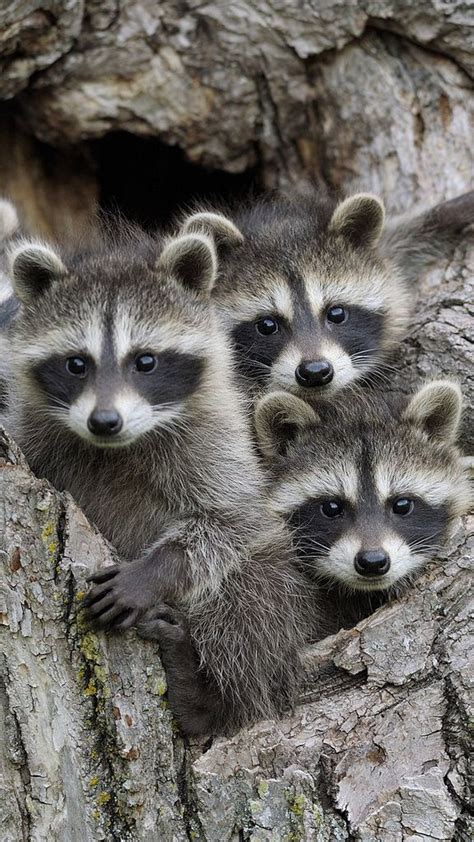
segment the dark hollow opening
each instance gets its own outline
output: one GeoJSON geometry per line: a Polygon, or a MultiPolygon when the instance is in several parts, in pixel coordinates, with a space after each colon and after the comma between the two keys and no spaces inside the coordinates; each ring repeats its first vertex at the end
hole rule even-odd
{"type": "Polygon", "coordinates": [[[109,133],[102,139],[91,143],[92,154],[96,164],[100,191],[100,205],[103,210],[112,212],[119,210],[129,219],[149,229],[168,224],[182,209],[188,209],[201,200],[208,205],[238,201],[262,191],[260,171],[258,166],[237,174],[204,168],[188,161],[180,147],[167,145],[153,138],[140,138],[125,132],[109,133]]]}

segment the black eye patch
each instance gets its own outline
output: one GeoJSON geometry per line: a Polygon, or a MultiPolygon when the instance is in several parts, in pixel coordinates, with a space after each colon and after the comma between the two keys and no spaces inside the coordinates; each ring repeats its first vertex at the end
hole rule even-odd
{"type": "Polygon", "coordinates": [[[328,326],[326,327],[348,355],[368,350],[372,354],[377,353],[383,335],[384,315],[359,306],[351,306],[347,308],[347,318],[345,322],[328,326]]]}
{"type": "Polygon", "coordinates": [[[94,375],[94,365],[92,361],[88,361],[88,375],[83,378],[74,377],[67,369],[67,359],[64,355],[53,356],[33,367],[33,375],[35,380],[51,405],[60,404],[72,404],[78,397],[94,375]]]}
{"type": "Polygon", "coordinates": [[[416,553],[417,550],[421,552],[432,545],[437,546],[446,528],[449,516],[447,507],[443,505],[437,506],[430,505],[418,498],[413,498],[414,506],[409,516],[401,517],[392,512],[390,503],[388,515],[391,527],[416,553]]]}
{"type": "Polygon", "coordinates": [[[243,374],[258,381],[264,381],[270,372],[265,367],[271,367],[288,343],[288,332],[282,320],[278,320],[279,328],[276,332],[266,335],[260,334],[256,328],[256,320],[242,322],[235,326],[232,332],[232,338],[239,368],[243,374]]]}
{"type": "MultiPolygon", "coordinates": [[[[338,540],[353,522],[354,516],[352,509],[348,503],[344,502],[343,515],[338,517],[326,517],[322,508],[322,503],[329,498],[307,501],[292,513],[289,519],[292,528],[296,531],[295,540],[298,555],[303,558],[321,557],[325,555],[327,550],[338,540]]],[[[306,572],[311,573],[310,568],[306,572]]]]}
{"type": "MultiPolygon", "coordinates": [[[[166,403],[177,403],[192,395],[199,387],[205,363],[204,359],[192,354],[175,351],[167,351],[156,355],[156,366],[152,371],[145,373],[138,371],[135,366],[136,354],[130,359],[128,377],[132,379],[133,388],[138,392],[152,405],[158,405],[166,403]]],[[[143,356],[145,352],[141,352],[143,356]]]]}

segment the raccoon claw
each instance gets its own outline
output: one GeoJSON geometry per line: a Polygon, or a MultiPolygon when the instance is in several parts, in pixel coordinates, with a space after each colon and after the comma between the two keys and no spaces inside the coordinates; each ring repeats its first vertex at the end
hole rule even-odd
{"type": "Polygon", "coordinates": [[[119,616],[114,624],[114,629],[120,631],[125,631],[132,627],[136,622],[139,615],[139,612],[135,610],[128,610],[128,611],[119,616]],[[122,617],[124,619],[119,619],[122,617]]]}
{"type": "Polygon", "coordinates": [[[108,583],[104,583],[106,584],[94,586],[90,591],[82,600],[81,607],[85,609],[91,609],[96,613],[100,613],[100,609],[103,609],[114,602],[114,598],[112,595],[112,586],[108,583]]]}
{"type": "Polygon", "coordinates": [[[106,607],[103,607],[100,613],[95,614],[88,610],[87,615],[88,621],[92,627],[98,630],[102,629],[118,631],[125,631],[133,626],[136,622],[139,615],[139,610],[128,608],[108,602],[106,607]]]}
{"type": "Polygon", "coordinates": [[[110,565],[102,569],[97,570],[86,578],[86,582],[92,582],[96,584],[100,584],[108,581],[116,576],[120,569],[120,565],[110,565]]]}
{"type": "Polygon", "coordinates": [[[188,636],[188,632],[186,620],[184,614],[177,609],[163,603],[148,611],[140,620],[137,625],[137,632],[139,636],[145,639],[158,641],[162,647],[168,645],[178,644],[184,641],[188,636]]]}
{"type": "Polygon", "coordinates": [[[126,609],[125,611],[120,606],[100,616],[100,623],[105,625],[109,630],[120,631],[125,631],[132,627],[136,623],[139,613],[137,609],[126,609]]]}
{"type": "Polygon", "coordinates": [[[135,624],[139,617],[156,604],[156,597],[150,586],[150,581],[155,584],[150,576],[151,565],[141,562],[134,562],[126,564],[110,566],[97,571],[88,578],[92,585],[89,592],[82,601],[82,606],[85,610],[88,621],[95,626],[124,630],[135,624]]]}

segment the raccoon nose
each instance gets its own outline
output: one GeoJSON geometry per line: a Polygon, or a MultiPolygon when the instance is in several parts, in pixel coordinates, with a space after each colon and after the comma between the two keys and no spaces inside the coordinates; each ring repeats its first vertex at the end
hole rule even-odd
{"type": "Polygon", "coordinates": [[[375,550],[373,551],[362,551],[357,554],[354,560],[354,567],[359,574],[365,576],[380,576],[386,574],[390,567],[390,559],[387,553],[382,550],[375,550]]]}
{"type": "Polygon", "coordinates": [[[95,435],[108,436],[116,435],[121,430],[123,423],[122,418],[116,410],[101,410],[95,409],[89,417],[87,422],[89,430],[95,435]]]}
{"type": "Polygon", "coordinates": [[[329,361],[325,360],[318,360],[316,361],[302,361],[295,370],[295,376],[298,383],[305,388],[312,388],[322,386],[330,383],[334,375],[333,367],[329,361]]]}

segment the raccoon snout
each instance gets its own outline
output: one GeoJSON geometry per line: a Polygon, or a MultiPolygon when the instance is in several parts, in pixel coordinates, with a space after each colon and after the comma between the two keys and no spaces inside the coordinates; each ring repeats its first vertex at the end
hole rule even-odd
{"type": "Polygon", "coordinates": [[[123,421],[119,413],[115,410],[99,410],[95,409],[90,415],[87,422],[88,429],[95,435],[102,436],[112,436],[118,434],[122,428],[123,424],[123,421]]]}
{"type": "Polygon", "coordinates": [[[302,361],[295,370],[295,376],[298,383],[305,388],[311,388],[323,386],[331,382],[334,375],[334,369],[330,362],[326,360],[311,361],[302,361]]]}
{"type": "Polygon", "coordinates": [[[390,567],[390,557],[384,550],[376,550],[374,551],[360,551],[356,556],[354,560],[354,565],[355,569],[360,575],[369,577],[372,576],[380,576],[386,574],[390,567]]]}

